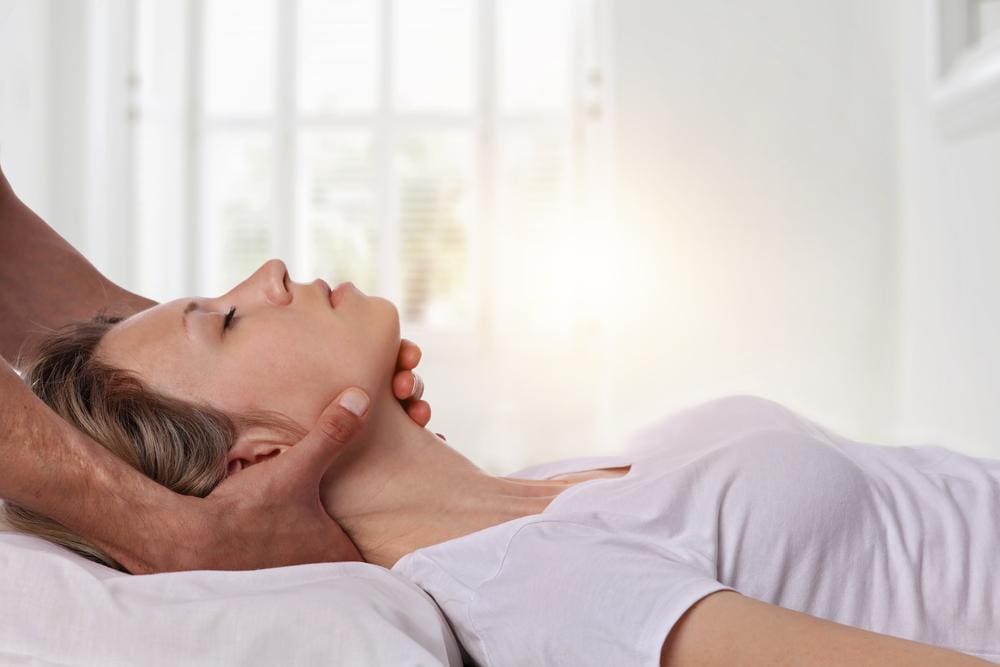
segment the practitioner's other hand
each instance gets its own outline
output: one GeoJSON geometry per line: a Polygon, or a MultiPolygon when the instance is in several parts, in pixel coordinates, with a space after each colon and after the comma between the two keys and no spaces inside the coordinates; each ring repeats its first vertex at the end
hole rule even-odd
{"type": "Polygon", "coordinates": [[[396,372],[393,379],[392,386],[395,397],[400,401],[410,418],[421,427],[426,426],[431,417],[431,408],[427,401],[422,400],[424,388],[423,379],[412,370],[418,365],[422,355],[421,349],[410,340],[402,339],[397,360],[396,372]]]}
{"type": "Polygon", "coordinates": [[[369,397],[360,389],[348,388],[325,409],[316,425],[299,443],[264,463],[247,467],[226,479],[204,499],[179,496],[187,505],[165,529],[170,530],[179,549],[156,566],[156,571],[202,569],[254,569],[307,563],[362,560],[357,548],[340,526],[328,515],[320,499],[320,480],[333,462],[361,432],[368,415],[369,397]]]}

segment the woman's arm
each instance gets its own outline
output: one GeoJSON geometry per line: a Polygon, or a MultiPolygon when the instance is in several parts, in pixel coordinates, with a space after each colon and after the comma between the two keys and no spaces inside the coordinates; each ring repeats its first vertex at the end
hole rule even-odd
{"type": "Polygon", "coordinates": [[[759,665],[811,665],[822,666],[895,665],[939,667],[991,664],[968,655],[916,642],[880,634],[836,623],[759,601],[731,591],[721,591],[707,596],[690,608],[674,627],[663,646],[660,667],[759,665]]]}

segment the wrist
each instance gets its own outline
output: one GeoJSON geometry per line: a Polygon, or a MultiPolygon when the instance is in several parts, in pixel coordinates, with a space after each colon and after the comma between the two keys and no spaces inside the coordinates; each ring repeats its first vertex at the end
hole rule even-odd
{"type": "Polygon", "coordinates": [[[161,487],[163,492],[155,497],[146,497],[141,506],[133,506],[123,523],[118,524],[114,532],[101,536],[95,540],[97,546],[106,552],[133,574],[148,574],[189,569],[186,564],[192,560],[190,554],[191,546],[205,529],[197,499],[180,495],[161,487]]]}
{"type": "Polygon", "coordinates": [[[60,490],[72,492],[55,506],[78,508],[67,512],[53,512],[67,527],[88,538],[92,544],[109,555],[133,574],[146,574],[204,568],[211,561],[212,541],[218,534],[218,517],[226,515],[201,498],[178,494],[154,482],[128,467],[111,467],[112,463],[121,463],[105,450],[89,445],[88,439],[67,424],[60,424],[65,430],[62,439],[70,451],[82,447],[90,450],[79,457],[88,463],[81,472],[87,486],[73,493],[73,484],[60,485],[60,490]],[[69,502],[68,497],[87,497],[87,502],[69,502]]]}

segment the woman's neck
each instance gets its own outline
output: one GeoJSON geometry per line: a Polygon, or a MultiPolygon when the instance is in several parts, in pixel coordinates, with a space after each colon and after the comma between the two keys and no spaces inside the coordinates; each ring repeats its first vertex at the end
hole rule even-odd
{"type": "Polygon", "coordinates": [[[391,396],[379,396],[374,401],[366,432],[331,468],[323,479],[321,490],[324,505],[352,539],[366,561],[390,568],[400,558],[414,550],[466,535],[510,520],[542,512],[554,497],[570,485],[568,481],[520,480],[493,476],[483,471],[431,432],[416,425],[391,396]]]}

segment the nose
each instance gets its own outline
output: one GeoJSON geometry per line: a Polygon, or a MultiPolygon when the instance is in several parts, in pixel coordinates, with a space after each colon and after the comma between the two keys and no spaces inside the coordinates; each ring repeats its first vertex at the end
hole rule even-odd
{"type": "Polygon", "coordinates": [[[292,294],[289,288],[288,272],[286,264],[281,259],[271,259],[264,263],[258,271],[263,291],[268,301],[275,305],[286,305],[292,301],[292,294]]]}
{"type": "Polygon", "coordinates": [[[279,259],[270,259],[263,264],[252,274],[232,290],[227,296],[234,297],[240,295],[251,300],[263,296],[268,303],[279,306],[288,305],[293,298],[288,286],[288,274],[286,264],[279,259]]]}

